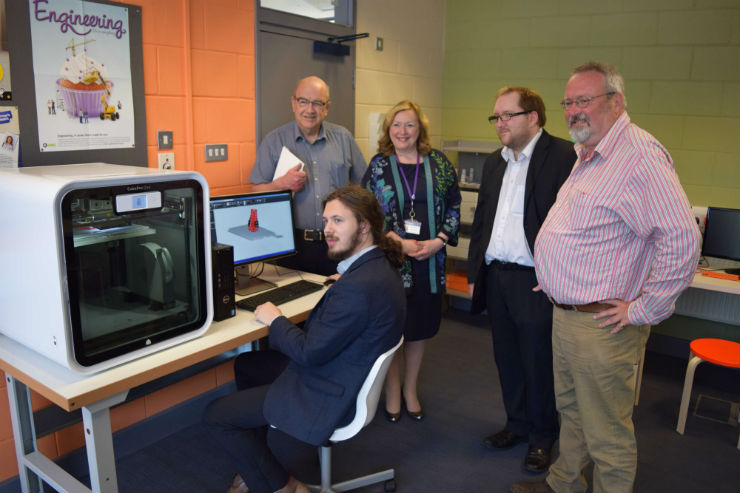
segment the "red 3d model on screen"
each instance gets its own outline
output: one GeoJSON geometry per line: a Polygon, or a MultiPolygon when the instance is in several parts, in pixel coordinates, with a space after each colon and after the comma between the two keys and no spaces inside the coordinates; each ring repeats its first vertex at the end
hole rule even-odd
{"type": "Polygon", "coordinates": [[[250,218],[248,224],[248,230],[251,232],[257,232],[259,229],[259,222],[257,216],[257,210],[255,209],[251,209],[250,218]]]}

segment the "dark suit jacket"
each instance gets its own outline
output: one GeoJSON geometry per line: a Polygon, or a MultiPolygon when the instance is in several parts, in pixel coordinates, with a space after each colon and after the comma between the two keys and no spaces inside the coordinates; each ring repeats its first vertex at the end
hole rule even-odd
{"type": "Polygon", "coordinates": [[[263,408],[264,416],[271,425],[300,440],[315,445],[324,444],[336,428],[349,422],[354,415],[356,397],[370,369],[379,355],[391,348],[400,340],[406,315],[406,296],[397,270],[392,267],[381,249],[376,248],[359,257],[342,276],[327,291],[310,314],[303,330],[281,316],[271,324],[269,336],[270,347],[290,357],[290,363],[270,387],[263,408]]]}
{"type": "MultiPolygon", "coordinates": [[[[525,234],[530,250],[534,253],[534,243],[540,228],[556,198],[557,192],[569,175],[577,157],[572,143],[566,140],[551,136],[544,130],[535,147],[528,168],[525,189],[523,222],[525,234]]],[[[485,252],[489,244],[496,212],[504,174],[507,164],[499,149],[489,156],[484,164],[471,236],[468,257],[468,283],[476,283],[470,312],[479,314],[485,307],[485,252]]]]}

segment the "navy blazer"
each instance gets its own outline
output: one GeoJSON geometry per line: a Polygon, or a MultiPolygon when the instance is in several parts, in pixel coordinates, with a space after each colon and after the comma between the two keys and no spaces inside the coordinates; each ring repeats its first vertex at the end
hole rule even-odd
{"type": "MultiPolygon", "coordinates": [[[[570,173],[577,157],[572,142],[552,136],[543,129],[542,133],[534,148],[528,168],[525,186],[523,225],[530,251],[534,254],[534,243],[540,228],[556,198],[558,191],[570,173]]],[[[471,313],[480,313],[485,307],[485,253],[489,244],[507,162],[502,155],[502,149],[498,149],[487,158],[484,164],[476,209],[473,222],[468,255],[468,283],[475,283],[471,309],[471,313]]]]}
{"type": "Polygon", "coordinates": [[[293,324],[286,317],[279,317],[271,323],[269,337],[270,347],[283,353],[291,359],[287,367],[271,385],[263,407],[264,416],[271,425],[300,440],[313,445],[323,445],[338,426],[347,424],[354,416],[356,397],[370,369],[378,357],[400,341],[406,314],[406,297],[397,269],[393,268],[381,248],[375,248],[354,261],[344,274],[327,291],[313,310],[302,329],[293,324]]]}

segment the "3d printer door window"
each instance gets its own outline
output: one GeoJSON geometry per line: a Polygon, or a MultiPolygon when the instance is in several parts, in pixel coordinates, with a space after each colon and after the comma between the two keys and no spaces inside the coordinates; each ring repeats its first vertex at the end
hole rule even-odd
{"type": "Polygon", "coordinates": [[[91,365],[167,339],[185,333],[202,324],[206,317],[205,278],[202,268],[205,247],[202,243],[203,215],[199,184],[185,180],[157,184],[156,188],[134,193],[123,187],[109,187],[73,190],[62,199],[62,212],[71,320],[76,360],[83,365],[91,365]]]}

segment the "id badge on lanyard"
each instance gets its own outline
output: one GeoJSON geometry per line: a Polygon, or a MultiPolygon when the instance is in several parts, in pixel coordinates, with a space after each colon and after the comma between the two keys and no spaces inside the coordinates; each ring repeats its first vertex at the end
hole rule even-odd
{"type": "Polygon", "coordinates": [[[408,219],[404,220],[404,229],[407,234],[415,235],[419,235],[421,231],[421,222],[414,220],[413,216],[408,219]]]}
{"type": "MultiPolygon", "coordinates": [[[[405,173],[400,172],[406,186],[408,192],[411,199],[409,218],[404,220],[404,229],[407,234],[418,236],[421,232],[421,222],[415,219],[414,204],[415,197],[418,180],[419,167],[420,163],[420,157],[417,152],[417,159],[413,191],[410,187],[406,178],[405,173]]],[[[397,155],[396,158],[398,160],[397,155]]]]}

